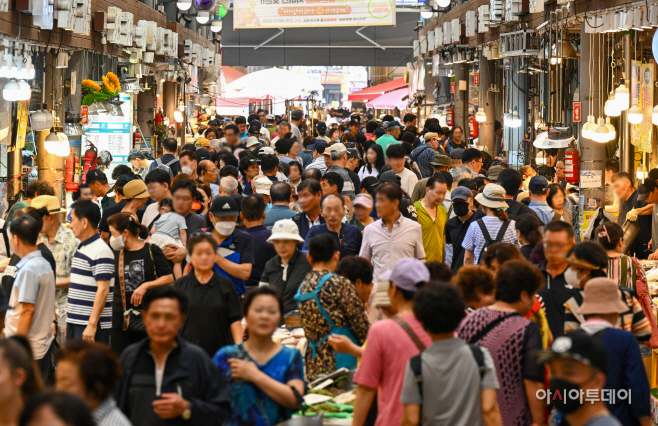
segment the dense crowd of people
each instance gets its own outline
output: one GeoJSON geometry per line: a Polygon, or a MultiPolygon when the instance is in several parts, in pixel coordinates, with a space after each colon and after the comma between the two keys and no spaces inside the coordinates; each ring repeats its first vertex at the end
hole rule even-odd
{"type": "Polygon", "coordinates": [[[651,216],[658,201],[658,184],[649,177],[635,191],[631,175],[608,172],[621,220],[636,220],[641,229],[633,250],[624,252],[624,233],[619,224],[604,220],[588,241],[580,241],[580,214],[558,158],[553,183],[530,167],[517,170],[470,145],[461,127],[442,128],[436,119],[428,119],[421,130],[414,115],[376,119],[354,115],[344,124],[317,122],[309,129],[302,110],[293,110],[288,119],[259,112],[250,116],[210,120],[194,144],[164,139],[162,156],[150,163],[138,149],[127,157],[132,164],[89,170],[69,209],[63,209],[51,186],[40,181],[28,185],[26,201],[13,205],[2,233],[4,253],[0,307],[4,312],[4,335],[0,342],[0,425],[276,425],[300,411],[307,384],[343,368],[355,371],[352,426],[443,425],[527,426],[568,424],[574,426],[651,425],[649,383],[640,351],[658,346],[658,331],[644,269],[637,259],[652,258],[651,216]],[[297,347],[273,338],[281,328],[297,321],[307,344],[297,347]]]}

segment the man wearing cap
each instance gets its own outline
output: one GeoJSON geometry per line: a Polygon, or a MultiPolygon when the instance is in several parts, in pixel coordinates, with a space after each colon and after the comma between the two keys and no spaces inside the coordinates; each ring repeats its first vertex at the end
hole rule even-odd
{"type": "Polygon", "coordinates": [[[248,233],[235,229],[240,212],[237,202],[233,197],[216,196],[213,200],[208,216],[209,220],[213,227],[211,232],[218,244],[217,252],[213,269],[220,275],[231,279],[239,296],[243,296],[246,292],[246,282],[250,277],[254,260],[254,254],[253,239],[248,233]]]}
{"type": "Polygon", "coordinates": [[[382,127],[386,132],[386,134],[382,136],[377,138],[376,143],[381,146],[383,151],[386,157],[386,151],[388,146],[393,143],[399,143],[398,138],[400,134],[400,124],[394,120],[390,122],[386,122],[382,123],[382,127]]]}
{"type": "Polygon", "coordinates": [[[491,166],[487,172],[487,176],[486,178],[488,182],[493,183],[498,183],[499,176],[502,170],[503,172],[504,168],[504,167],[500,165],[493,165],[495,166],[491,166]]]}
{"type": "MultiPolygon", "coordinates": [[[[549,389],[542,393],[545,397],[564,417],[568,424],[576,426],[622,426],[619,420],[612,415],[604,402],[607,392],[607,398],[619,396],[616,390],[607,390],[606,381],[610,363],[605,344],[598,338],[582,332],[575,332],[565,336],[561,336],[554,341],[550,349],[543,352],[538,358],[549,366],[549,389]],[[586,399],[580,395],[590,395],[586,399]]],[[[631,400],[636,395],[628,389],[628,395],[631,400]]],[[[618,400],[614,403],[621,405],[622,401],[618,400]]],[[[638,398],[644,397],[638,394],[638,398]]]]}
{"type": "Polygon", "coordinates": [[[464,149],[460,148],[452,150],[449,154],[452,162],[452,167],[457,167],[462,165],[462,157],[464,153],[464,149]]]}
{"type": "Polygon", "coordinates": [[[262,145],[262,146],[266,146],[268,145],[267,140],[262,137],[261,132],[262,125],[260,121],[258,120],[252,120],[250,123],[248,130],[248,137],[253,137],[257,138],[262,145]]]}
{"type": "Polygon", "coordinates": [[[254,252],[254,261],[251,273],[249,278],[245,283],[247,290],[258,286],[263,272],[264,267],[267,261],[276,255],[273,246],[266,242],[271,235],[271,231],[264,226],[265,217],[265,203],[263,197],[259,194],[250,195],[241,199],[240,218],[245,227],[244,231],[252,237],[254,252]]]}
{"type": "Polygon", "coordinates": [[[298,160],[302,159],[301,160],[302,165],[300,170],[303,171],[305,167],[311,164],[314,160],[313,152],[314,152],[314,144],[308,145],[303,145],[300,143],[303,147],[302,151],[298,155],[298,160]]]}
{"type": "Polygon", "coordinates": [[[452,209],[455,215],[446,222],[444,234],[445,236],[445,262],[452,270],[455,274],[464,263],[465,249],[461,246],[470,225],[474,220],[472,191],[465,187],[457,187],[451,192],[452,204],[452,209]]]}
{"type": "MultiPolygon", "coordinates": [[[[442,154],[435,154],[433,160],[429,163],[432,168],[433,166],[434,174],[443,171],[449,172],[452,167],[451,161],[449,156],[442,154]]],[[[411,201],[415,203],[415,202],[419,200],[425,196],[425,190],[429,177],[428,178],[424,178],[418,181],[414,187],[413,191],[411,195],[411,201]]],[[[449,191],[454,188],[448,188],[449,191]]]]}
{"type": "Polygon", "coordinates": [[[276,125],[276,119],[274,115],[272,114],[267,114],[265,117],[266,122],[265,124],[265,128],[268,132],[270,137],[269,138],[271,141],[274,136],[277,130],[276,125]]]}
{"type": "MultiPolygon", "coordinates": [[[[514,200],[514,196],[518,193],[518,189],[523,181],[521,173],[517,170],[511,168],[507,168],[501,170],[498,176],[498,184],[505,189],[505,201],[509,207],[506,212],[510,220],[514,220],[519,216],[526,214],[529,214],[537,216],[534,210],[522,203],[514,200]]],[[[478,220],[485,215],[482,209],[478,209],[474,216],[474,220],[478,220]]]]}
{"type": "Polygon", "coordinates": [[[326,137],[327,126],[325,122],[320,121],[316,123],[317,138],[315,139],[320,139],[325,141],[326,142],[330,144],[331,140],[327,135],[326,137]]]}
{"type": "Polygon", "coordinates": [[[115,204],[113,189],[108,183],[107,176],[101,171],[97,169],[91,169],[86,176],[86,184],[89,186],[96,197],[100,198],[102,197],[100,204],[101,211],[105,211],[111,205],[115,204]]]}
{"type": "Polygon", "coordinates": [[[443,262],[444,256],[444,246],[445,242],[444,233],[446,223],[448,219],[447,212],[442,204],[445,198],[447,190],[447,185],[445,179],[438,173],[429,178],[426,188],[426,192],[425,197],[415,203],[414,205],[418,213],[418,222],[422,228],[423,244],[425,251],[427,261],[443,262]]]}
{"type": "Polygon", "coordinates": [[[323,175],[327,170],[327,168],[324,159],[324,154],[326,149],[327,151],[329,147],[328,143],[323,140],[316,139],[314,146],[313,158],[313,162],[308,165],[305,169],[312,169],[314,168],[320,170],[323,175]]]}
{"type": "Polygon", "coordinates": [[[342,190],[339,194],[345,199],[345,204],[350,211],[352,211],[352,203],[351,199],[355,196],[355,188],[353,183],[346,168],[348,156],[347,149],[343,143],[337,143],[329,147],[329,152],[331,157],[332,165],[329,171],[334,172],[340,175],[344,182],[342,190]]]}
{"type": "Polygon", "coordinates": [[[425,143],[412,151],[410,158],[413,168],[420,171],[421,178],[429,178],[434,172],[433,163],[437,155],[437,150],[439,146],[439,137],[437,133],[431,132],[425,133],[425,143]]]}
{"type": "Polygon", "coordinates": [[[363,426],[375,396],[379,399],[376,425],[400,425],[403,412],[403,406],[400,399],[405,371],[409,360],[431,345],[432,341],[414,314],[414,297],[419,289],[430,279],[429,270],[420,260],[412,258],[401,258],[386,275],[385,279],[391,282],[388,293],[392,310],[398,314],[392,318],[379,321],[372,325],[359,368],[353,379],[357,386],[352,426],[363,426]]]}
{"type": "Polygon", "coordinates": [[[345,168],[347,172],[354,185],[354,190],[355,194],[360,193],[360,183],[361,181],[358,174],[354,171],[361,165],[361,159],[359,156],[358,150],[355,148],[347,148],[347,162],[345,168]]]}
{"type": "Polygon", "coordinates": [[[353,114],[350,119],[350,121],[349,125],[351,133],[355,136],[359,133],[360,133],[361,125],[361,117],[357,114],[353,114]]]}
{"type": "Polygon", "coordinates": [[[606,404],[613,415],[624,424],[632,424],[651,425],[650,394],[649,385],[638,343],[635,337],[631,332],[617,328],[620,316],[628,311],[628,306],[623,302],[619,287],[616,282],[606,278],[596,278],[587,282],[583,292],[583,301],[577,313],[588,319],[579,327],[589,335],[599,339],[606,347],[610,363],[604,388],[616,392],[625,388],[633,397],[606,404]]]}
{"type": "Polygon", "coordinates": [[[282,294],[284,301],[284,314],[299,309],[294,297],[303,281],[312,268],[306,255],[298,249],[299,244],[304,242],[294,221],[289,219],[285,219],[276,222],[267,241],[276,252],[275,256],[269,259],[265,265],[259,286],[269,285],[278,289],[282,294]]]}
{"type": "Polygon", "coordinates": [[[554,220],[560,220],[560,215],[547,204],[548,189],[548,181],[542,176],[533,176],[529,183],[530,201],[529,207],[535,212],[544,225],[554,220]]]}
{"type": "Polygon", "coordinates": [[[195,142],[195,146],[197,149],[204,148],[210,148],[211,144],[209,139],[205,138],[201,137],[203,138],[198,138],[195,142]]]}
{"type": "MultiPolygon", "coordinates": [[[[296,109],[291,112],[290,130],[300,143],[302,143],[303,139],[300,132],[299,127],[302,123],[304,116],[303,110],[296,109]]],[[[280,134],[281,137],[285,136],[280,134]]]]}
{"type": "Polygon", "coordinates": [[[35,198],[32,203],[32,207],[39,209],[46,209],[49,213],[42,217],[43,223],[39,239],[51,252],[56,264],[55,277],[56,292],[55,296],[56,300],[55,312],[56,316],[56,335],[59,345],[63,347],[65,343],[65,334],[67,318],[66,309],[72,262],[80,241],[74,236],[72,231],[61,223],[59,214],[67,212],[61,208],[58,198],[53,196],[44,195],[35,198]]]}

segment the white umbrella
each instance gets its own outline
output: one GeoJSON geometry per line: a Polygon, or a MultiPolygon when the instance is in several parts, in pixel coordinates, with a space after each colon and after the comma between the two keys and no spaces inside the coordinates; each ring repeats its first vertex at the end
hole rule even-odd
{"type": "Polygon", "coordinates": [[[245,75],[227,85],[225,95],[226,98],[235,97],[255,99],[290,99],[301,98],[312,91],[323,91],[323,86],[318,82],[312,80],[301,74],[286,70],[275,68],[270,68],[245,75]]]}

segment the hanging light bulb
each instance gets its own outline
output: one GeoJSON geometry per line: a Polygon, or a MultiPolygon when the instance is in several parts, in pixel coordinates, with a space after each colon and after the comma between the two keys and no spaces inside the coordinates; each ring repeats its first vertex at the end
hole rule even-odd
{"type": "Polygon", "coordinates": [[[211,23],[211,31],[214,32],[220,32],[222,29],[222,23],[221,19],[217,19],[219,20],[213,20],[211,23]]]}
{"type": "Polygon", "coordinates": [[[181,102],[178,107],[178,110],[181,112],[185,111],[185,105],[181,102]]]}
{"type": "Polygon", "coordinates": [[[20,89],[18,96],[19,96],[17,100],[24,101],[29,100],[31,96],[31,89],[28,83],[24,80],[20,80],[18,84],[20,89]]]}
{"type": "Polygon", "coordinates": [[[24,79],[29,80],[34,79],[35,75],[35,70],[34,65],[33,65],[31,56],[28,55],[26,60],[27,60],[24,71],[24,79]]]}
{"type": "Polygon", "coordinates": [[[609,141],[616,139],[616,131],[615,127],[611,124],[610,117],[606,117],[606,124],[605,124],[609,131],[609,141]]]}
{"type": "Polygon", "coordinates": [[[163,120],[163,123],[168,127],[170,123],[170,119],[169,119],[168,115],[166,115],[163,120]]]}
{"type": "Polygon", "coordinates": [[[44,147],[48,153],[53,154],[57,154],[61,142],[54,128],[51,128],[50,134],[46,136],[44,143],[44,147]]]}
{"type": "Polygon", "coordinates": [[[21,88],[16,80],[12,78],[4,87],[3,92],[3,96],[4,100],[9,101],[15,101],[19,100],[21,88]]]}
{"type": "Polygon", "coordinates": [[[595,142],[604,143],[609,142],[609,129],[605,126],[605,122],[603,118],[599,116],[598,121],[598,125],[596,129],[592,138],[595,142]]]}
{"type": "Polygon", "coordinates": [[[517,110],[515,109],[512,115],[512,122],[510,123],[510,127],[515,128],[516,128],[520,127],[521,123],[521,119],[519,115],[517,110]]]}
{"type": "Polygon", "coordinates": [[[624,111],[629,109],[630,105],[630,94],[629,90],[624,83],[623,79],[621,83],[615,90],[615,100],[616,104],[620,110],[620,111],[624,111]]]}
{"type": "Polygon", "coordinates": [[[196,19],[199,24],[205,24],[209,21],[210,17],[210,15],[208,11],[198,11],[197,14],[196,19]]]}
{"type": "Polygon", "coordinates": [[[638,180],[642,180],[646,179],[647,176],[645,168],[643,163],[640,163],[637,168],[636,171],[636,177],[638,180]]]}
{"type": "Polygon", "coordinates": [[[484,111],[478,111],[475,115],[475,117],[476,121],[481,123],[486,121],[486,115],[484,111]]]}
{"type": "Polygon", "coordinates": [[[633,124],[637,124],[641,123],[643,119],[643,115],[642,111],[637,104],[636,100],[633,101],[633,105],[628,111],[628,119],[629,123],[633,124]]]}
{"type": "Polygon", "coordinates": [[[431,6],[421,6],[420,14],[423,19],[431,19],[434,12],[433,11],[431,6]]]}
{"type": "Polygon", "coordinates": [[[587,116],[587,122],[583,126],[581,132],[581,136],[584,138],[588,139],[592,139],[593,136],[597,126],[592,115],[587,116]]]}
{"type": "Polygon", "coordinates": [[[604,112],[606,116],[612,117],[616,117],[620,116],[621,112],[616,101],[615,95],[614,91],[611,91],[608,99],[605,104],[604,108],[604,112]]]}
{"type": "Polygon", "coordinates": [[[181,123],[183,120],[183,115],[181,111],[176,110],[175,112],[174,110],[174,116],[175,120],[177,123],[181,123]]]}
{"type": "Polygon", "coordinates": [[[176,4],[177,8],[180,10],[186,11],[190,9],[192,5],[192,1],[190,0],[178,0],[176,4]]]}

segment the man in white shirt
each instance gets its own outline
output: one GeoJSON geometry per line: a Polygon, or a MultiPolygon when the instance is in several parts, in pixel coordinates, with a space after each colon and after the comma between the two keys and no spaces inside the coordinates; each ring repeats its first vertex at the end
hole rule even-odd
{"type": "Polygon", "coordinates": [[[296,138],[298,142],[302,143],[303,142],[301,134],[299,127],[303,121],[304,115],[303,111],[295,109],[291,114],[291,119],[290,123],[291,131],[296,138]]]}
{"type": "Polygon", "coordinates": [[[415,186],[418,181],[418,179],[415,173],[405,167],[405,154],[404,147],[400,144],[391,144],[387,147],[386,154],[386,160],[393,170],[401,179],[401,187],[408,195],[412,194],[415,186]]]}
{"type": "Polygon", "coordinates": [[[171,177],[166,170],[156,168],[148,173],[145,180],[148,189],[149,195],[154,202],[149,205],[145,210],[142,220],[142,224],[149,227],[160,214],[159,211],[159,202],[163,199],[172,197],[170,190],[171,177]]]}

